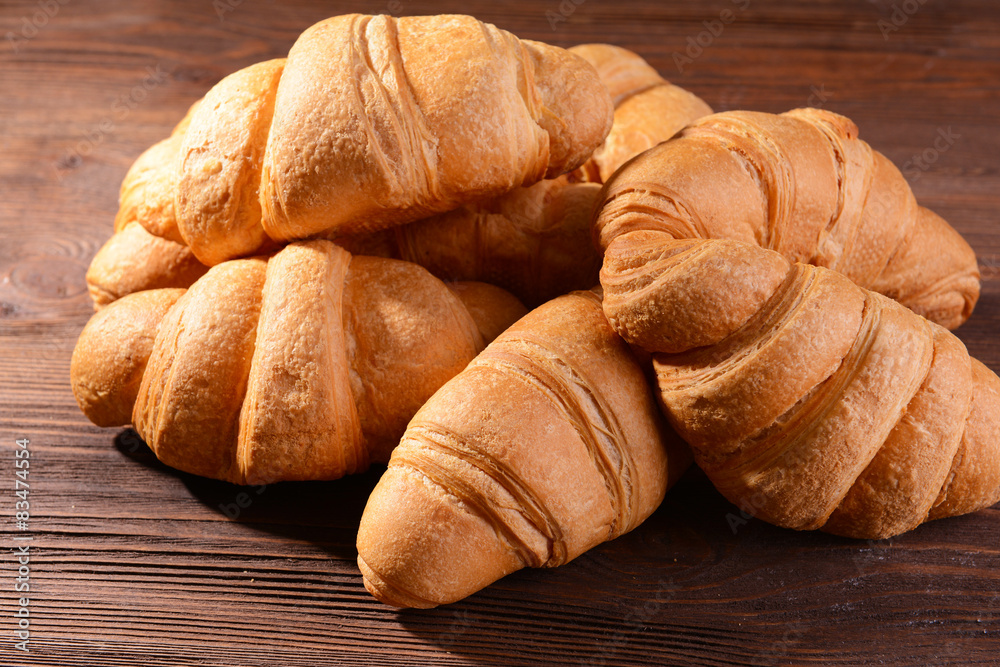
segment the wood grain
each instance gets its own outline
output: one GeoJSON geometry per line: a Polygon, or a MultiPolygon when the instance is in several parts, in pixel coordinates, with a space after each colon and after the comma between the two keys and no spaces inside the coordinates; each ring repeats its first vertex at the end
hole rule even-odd
{"type": "Polygon", "coordinates": [[[968,237],[980,257],[984,291],[974,317],[957,332],[973,354],[1000,372],[1000,172],[1000,9],[988,1],[867,2],[728,0],[700,3],[625,0],[328,2],[241,0],[153,2],[36,0],[0,4],[0,425],[0,664],[56,665],[198,664],[203,665],[338,665],[684,664],[699,665],[996,664],[1000,643],[1000,508],[926,525],[894,540],[870,543],[782,530],[741,515],[692,470],[644,526],[553,571],[522,571],[457,605],[429,611],[394,612],[368,597],[355,566],[354,536],[365,500],[380,471],[332,483],[283,484],[244,489],[175,472],[161,465],[131,431],[101,430],[89,424],[75,406],[67,381],[71,347],[91,311],[82,276],[90,259],[110,234],[119,184],[133,158],[167,133],[191,103],[228,72],[285,53],[301,29],[329,15],[351,11],[404,13],[469,12],[523,36],[564,45],[605,40],[637,50],[672,80],[698,93],[717,110],[740,108],[777,111],[813,103],[851,116],[869,142],[903,167],[920,201],[943,215],[968,237]],[[13,649],[17,602],[13,589],[14,439],[31,439],[31,653],[13,649]],[[733,18],[680,72],[674,60],[727,9],[733,18]],[[53,5],[59,9],[28,39],[24,22],[53,5]],[[939,130],[959,135],[948,150],[933,152],[939,130]]]}

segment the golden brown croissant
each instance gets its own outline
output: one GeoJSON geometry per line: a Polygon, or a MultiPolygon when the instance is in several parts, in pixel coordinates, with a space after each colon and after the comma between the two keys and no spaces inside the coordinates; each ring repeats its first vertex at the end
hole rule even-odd
{"type": "Polygon", "coordinates": [[[627,161],[667,139],[696,120],[712,113],[712,109],[697,96],[667,81],[640,56],[624,48],[607,44],[584,44],[568,49],[573,53],[582,57],[595,67],[599,76],[608,89],[615,107],[612,129],[604,142],[584,165],[573,173],[579,180],[603,183],[627,161]]]}
{"type": "Polygon", "coordinates": [[[74,351],[71,372],[74,393],[83,412],[99,426],[120,425],[130,421],[162,461],[184,471],[237,483],[257,484],[296,479],[332,479],[364,469],[370,460],[386,461],[412,415],[438,387],[460,371],[499,332],[525,312],[514,297],[494,286],[470,282],[453,290],[417,265],[388,259],[353,256],[326,240],[290,244],[271,258],[240,259],[216,265],[188,289],[153,290],[132,294],[99,311],[86,326],[74,351]]]}
{"type": "Polygon", "coordinates": [[[199,262],[187,246],[150,234],[139,223],[132,221],[111,237],[94,257],[86,274],[86,282],[96,310],[128,294],[147,290],[174,287],[187,288],[207,271],[208,267],[199,262]]]}
{"type": "Polygon", "coordinates": [[[954,329],[968,318],[979,296],[979,275],[974,252],[959,234],[938,216],[917,204],[909,187],[894,164],[857,137],[857,127],[845,117],[818,109],[798,109],[779,115],[744,111],[720,113],[703,118],[619,170],[605,186],[595,232],[603,249],[617,236],[632,229],[664,230],[676,238],[724,238],[749,242],[777,251],[790,260],[836,269],[859,285],[887,295],[941,325],[954,329]]]}
{"type": "Polygon", "coordinates": [[[577,289],[593,287],[597,281],[602,258],[592,244],[591,223],[601,185],[590,183],[570,183],[563,179],[543,180],[531,187],[517,189],[504,196],[479,204],[463,206],[453,211],[371,235],[336,239],[352,253],[398,258],[419,264],[443,280],[477,280],[497,285],[509,291],[530,307],[577,289]]]}
{"type": "MultiPolygon", "coordinates": [[[[528,188],[518,188],[505,196],[376,233],[329,238],[353,254],[392,258],[419,264],[444,281],[473,280],[501,286],[531,308],[559,295],[596,284],[602,258],[592,243],[591,222],[601,186],[594,183],[571,183],[562,178],[544,180],[528,188]]],[[[209,268],[198,261],[187,246],[150,234],[139,224],[132,222],[114,234],[94,257],[87,273],[88,286],[96,310],[132,292],[163,287],[188,287],[209,268]]]]}
{"type": "Polygon", "coordinates": [[[878,293],[862,289],[841,274],[825,268],[787,261],[779,254],[752,244],[729,240],[673,239],[664,232],[636,231],[617,237],[608,248],[601,276],[605,311],[617,331],[627,340],[652,353],[662,402],[672,425],[693,448],[695,459],[722,494],[749,513],[784,527],[822,530],[858,538],[884,538],[912,529],[924,521],[975,511],[1000,501],[1000,378],[969,355],[955,335],[878,293]]]}
{"type": "Polygon", "coordinates": [[[369,591],[384,603],[404,607],[427,607],[457,601],[522,567],[553,567],[565,563],[591,548],[635,528],[659,505],[666,490],[689,464],[691,455],[663,424],[642,368],[627,345],[611,329],[602,312],[599,298],[590,292],[578,292],[555,299],[528,314],[500,336],[461,373],[440,389],[414,417],[366,506],[358,536],[359,564],[369,591]]]}
{"type": "Polygon", "coordinates": [[[325,20],[304,31],[286,58],[259,63],[234,73],[217,84],[190,115],[188,126],[142,156],[125,180],[132,185],[122,200],[121,220],[139,219],[151,233],[175,240],[179,234],[203,263],[211,264],[261,251],[273,239],[281,242],[331,231],[340,235],[377,231],[495,196],[571,170],[582,164],[610,131],[613,109],[606,90],[588,62],[560,48],[519,38],[468,16],[420,16],[399,18],[351,14],[325,20]],[[145,184],[150,197],[138,197],[145,184]]]}
{"type": "Polygon", "coordinates": [[[504,287],[532,308],[569,291],[589,288],[596,284],[601,258],[590,238],[591,219],[603,179],[632,157],[669,137],[698,118],[711,113],[711,109],[696,96],[667,82],[636,53],[607,44],[586,44],[569,49],[592,64],[611,93],[615,105],[614,124],[605,142],[575,174],[516,189],[498,198],[466,206],[413,223],[367,236],[334,239],[355,253],[393,257],[420,264],[442,279],[484,281],[504,287]]]}
{"type": "Polygon", "coordinates": [[[174,199],[176,188],[176,171],[175,166],[183,139],[194,113],[200,105],[199,100],[189,108],[184,118],[175,127],[169,137],[155,144],[141,154],[131,166],[122,182],[119,195],[119,208],[114,223],[115,232],[121,232],[132,223],[139,223],[151,235],[169,240],[182,245],[186,244],[178,229],[174,199]]]}
{"type": "MultiPolygon", "coordinates": [[[[596,285],[601,259],[590,238],[591,217],[600,189],[601,170],[610,170],[711,110],[700,99],[666,82],[636,54],[616,46],[590,44],[569,49],[594,65],[603,83],[612,91],[617,109],[613,128],[603,147],[573,175],[543,181],[479,203],[470,204],[416,222],[369,234],[332,233],[325,235],[354,253],[402,259],[420,264],[443,280],[473,280],[493,283],[510,291],[526,304],[533,307],[559,295],[596,285]]],[[[163,235],[180,239],[174,208],[175,170],[167,167],[175,164],[192,111],[170,139],[149,150],[136,163],[123,184],[120,223],[146,215],[143,224],[163,235]]],[[[142,270],[135,261],[137,277],[121,271],[127,260],[126,248],[137,244],[135,237],[128,242],[109,241],[117,250],[113,257],[106,251],[95,257],[90,273],[101,278],[100,286],[92,283],[101,304],[125,294],[155,286],[189,286],[165,277],[157,283],[153,264],[142,270]]],[[[238,94],[230,96],[228,87],[219,87],[206,98],[212,108],[240,103],[224,115],[228,117],[252,107],[238,94]]],[[[281,61],[273,61],[239,71],[233,81],[252,79],[255,71],[276,71],[281,61]]],[[[193,187],[185,189],[203,198],[212,196],[212,187],[193,187]]],[[[242,236],[223,234],[218,241],[219,247],[242,236]]],[[[184,248],[163,246],[163,252],[172,258],[184,248]]],[[[244,131],[253,125],[251,117],[235,125],[244,131]]],[[[259,209],[250,201],[237,207],[243,211],[259,209]]],[[[151,250],[151,241],[147,239],[138,250],[151,250]]],[[[266,76],[258,88],[271,89],[266,76]]],[[[226,199],[222,206],[231,208],[236,200],[226,199]]],[[[226,135],[229,140],[239,139],[238,131],[226,135]]],[[[241,191],[245,197],[257,185],[241,191]]]]}

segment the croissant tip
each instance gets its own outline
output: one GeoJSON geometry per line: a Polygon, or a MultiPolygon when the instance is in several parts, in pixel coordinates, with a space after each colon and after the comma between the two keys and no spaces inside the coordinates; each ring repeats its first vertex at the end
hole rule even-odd
{"type": "Polygon", "coordinates": [[[363,576],[363,583],[367,591],[381,603],[401,609],[408,608],[420,608],[424,609],[437,607],[438,603],[420,599],[407,594],[388,582],[368,565],[360,553],[357,561],[363,576]]]}

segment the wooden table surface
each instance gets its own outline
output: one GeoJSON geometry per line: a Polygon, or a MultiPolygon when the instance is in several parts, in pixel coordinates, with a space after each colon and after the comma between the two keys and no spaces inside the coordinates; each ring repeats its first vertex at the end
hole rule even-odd
{"type": "Polygon", "coordinates": [[[0,664],[129,665],[141,662],[198,665],[467,664],[693,664],[997,664],[1000,659],[1000,508],[930,524],[887,542],[864,542],[784,530],[739,515],[697,471],[689,472],[644,526],[555,570],[521,571],[458,604],[433,610],[396,612],[368,596],[355,565],[355,534],[364,502],[380,471],[330,483],[283,484],[249,490],[168,470],[130,431],[94,428],[79,412],[68,386],[69,359],[76,338],[91,312],[83,275],[92,256],[111,233],[119,183],[136,155],[166,134],[188,106],[225,75],[250,63],[284,55],[300,31],[319,19],[343,12],[470,13],[526,37],[563,45],[603,40],[631,48],[718,110],[744,108],[777,112],[812,103],[855,119],[865,139],[901,166],[921,202],[940,213],[966,235],[980,257],[984,291],[973,318],[957,332],[973,355],[1000,372],[1000,227],[1000,10],[994,2],[914,0],[844,2],[723,0],[708,3],[612,0],[290,2],[261,0],[165,1],[4,0],[0,5],[0,527],[0,664]],[[15,528],[15,440],[30,439],[30,518],[27,532],[15,528]],[[30,653],[13,647],[22,594],[30,598],[30,653]],[[15,593],[18,545],[30,544],[30,593],[15,593]]]}

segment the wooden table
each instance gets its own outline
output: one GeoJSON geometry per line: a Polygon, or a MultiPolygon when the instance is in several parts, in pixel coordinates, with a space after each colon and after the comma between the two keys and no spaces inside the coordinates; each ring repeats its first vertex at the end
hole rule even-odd
{"type": "Polygon", "coordinates": [[[167,133],[189,105],[226,74],[251,63],[284,55],[299,32],[322,17],[349,11],[406,13],[467,12],[527,37],[564,45],[602,40],[630,47],[719,110],[742,108],[776,111],[812,104],[844,113],[859,123],[863,137],[902,167],[921,202],[942,214],[966,235],[980,256],[984,292],[972,320],[958,331],[972,354],[1000,372],[1000,227],[1000,11],[994,3],[898,0],[894,3],[738,0],[703,3],[618,0],[556,0],[537,2],[373,0],[358,3],[248,0],[154,2],[33,0],[0,4],[0,375],[0,664],[119,665],[149,663],[217,665],[436,664],[997,664],[1000,647],[1000,510],[925,525],[891,541],[869,543],[778,529],[756,520],[743,521],[697,471],[690,472],[643,527],[556,570],[518,572],[459,604],[430,611],[393,611],[368,597],[355,564],[355,534],[363,504],[380,471],[332,483],[283,484],[248,490],[172,471],[159,463],[132,432],[94,428],[80,413],[68,388],[69,354],[92,309],[83,283],[87,263],[110,234],[119,183],[135,156],[167,133]],[[17,545],[30,535],[30,654],[15,650],[17,545]],[[30,439],[30,530],[14,527],[15,440],[30,439]]]}

